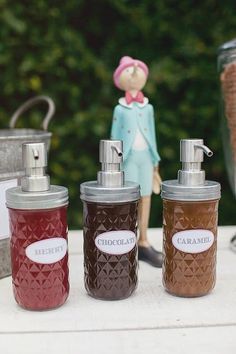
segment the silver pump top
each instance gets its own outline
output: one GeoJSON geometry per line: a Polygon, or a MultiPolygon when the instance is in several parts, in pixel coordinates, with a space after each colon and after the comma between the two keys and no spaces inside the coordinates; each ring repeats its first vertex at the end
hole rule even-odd
{"type": "Polygon", "coordinates": [[[121,164],[123,161],[123,146],[122,141],[118,140],[101,140],[99,148],[99,160],[101,164],[102,169],[98,172],[97,177],[98,184],[102,186],[110,187],[123,186],[124,182],[124,173],[121,169],[121,164]]]}
{"type": "Polygon", "coordinates": [[[44,143],[25,143],[22,147],[22,152],[23,166],[25,169],[25,176],[21,178],[21,186],[15,187],[7,190],[6,195],[6,202],[8,207],[18,209],[46,209],[63,206],[68,204],[68,192],[67,188],[59,186],[50,185],[50,177],[46,174],[47,162],[47,151],[44,143]]]}
{"type": "Polygon", "coordinates": [[[180,160],[182,163],[182,169],[178,171],[178,179],[176,180],[162,181],[162,198],[177,200],[188,200],[192,201],[197,200],[203,200],[216,199],[220,198],[220,183],[205,180],[205,171],[200,168],[204,158],[204,154],[210,158],[214,153],[204,144],[203,139],[182,139],[180,142],[180,160]]]}
{"type": "Polygon", "coordinates": [[[202,139],[185,139],[180,141],[180,160],[182,163],[182,169],[178,171],[178,181],[180,184],[192,186],[197,185],[203,185],[205,181],[205,171],[201,169],[201,164],[204,158],[204,152],[209,158],[214,154],[208,147],[204,145],[202,139]]]}
{"type": "Polygon", "coordinates": [[[99,160],[101,164],[101,170],[97,174],[97,181],[93,181],[82,183],[80,187],[81,193],[81,199],[86,201],[106,203],[116,203],[137,200],[140,198],[139,185],[132,182],[125,182],[124,177],[124,173],[121,169],[121,165],[123,161],[123,143],[119,140],[101,140],[99,146],[99,160]]]}
{"type": "Polygon", "coordinates": [[[25,169],[25,176],[21,180],[22,191],[29,192],[38,191],[45,191],[49,190],[50,186],[50,179],[48,175],[46,175],[47,159],[47,152],[44,143],[29,143],[23,144],[22,151],[23,162],[23,166],[25,169]]]}

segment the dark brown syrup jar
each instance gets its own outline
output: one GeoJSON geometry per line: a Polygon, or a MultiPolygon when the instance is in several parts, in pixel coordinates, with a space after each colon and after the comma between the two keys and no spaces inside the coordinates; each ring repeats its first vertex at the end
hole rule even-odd
{"type": "Polygon", "coordinates": [[[100,143],[100,161],[102,164],[102,170],[98,174],[98,180],[81,184],[81,198],[83,202],[83,224],[84,246],[84,279],[85,287],[89,295],[96,298],[104,300],[119,300],[129,297],[137,287],[138,275],[137,244],[137,219],[139,196],[139,187],[136,183],[130,182],[124,182],[124,175],[120,168],[123,154],[121,141],[103,140],[100,143]]]}
{"type": "Polygon", "coordinates": [[[138,201],[126,203],[116,204],[93,203],[84,201],[84,277],[85,287],[89,295],[98,298],[106,300],[115,300],[129,297],[137,287],[138,275],[137,246],[136,238],[137,236],[137,217],[138,201]]]}
{"type": "Polygon", "coordinates": [[[219,183],[211,181],[205,181],[205,173],[200,168],[204,151],[208,156],[212,156],[212,152],[204,145],[202,139],[185,139],[181,141],[180,150],[183,167],[178,174],[178,180],[163,181],[162,186],[163,210],[163,252],[164,256],[163,265],[163,285],[168,292],[174,295],[186,297],[194,297],[206,295],[214,288],[216,279],[217,226],[218,218],[218,205],[220,197],[220,187],[219,183]]]}

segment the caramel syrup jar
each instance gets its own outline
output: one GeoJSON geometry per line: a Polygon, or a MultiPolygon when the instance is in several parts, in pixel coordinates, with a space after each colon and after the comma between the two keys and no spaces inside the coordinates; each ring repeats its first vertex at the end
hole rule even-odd
{"type": "Polygon", "coordinates": [[[178,180],[171,180],[162,182],[163,214],[163,251],[164,255],[163,268],[163,285],[168,292],[174,295],[186,297],[195,297],[207,294],[214,288],[216,279],[216,260],[217,238],[218,205],[220,197],[220,183],[205,180],[205,171],[201,169],[201,164],[204,152],[209,158],[213,155],[212,151],[204,145],[202,139],[184,139],[180,141],[180,159],[182,163],[182,169],[178,173],[178,180]]]}

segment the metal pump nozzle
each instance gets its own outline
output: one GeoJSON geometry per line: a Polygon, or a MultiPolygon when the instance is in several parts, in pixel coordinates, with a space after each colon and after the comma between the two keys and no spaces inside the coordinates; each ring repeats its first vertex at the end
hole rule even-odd
{"type": "Polygon", "coordinates": [[[102,166],[102,170],[98,172],[97,178],[98,184],[103,186],[110,187],[122,186],[124,183],[124,174],[121,170],[121,164],[123,160],[123,146],[122,141],[118,140],[101,140],[99,148],[99,159],[102,166]]]}
{"type": "Polygon", "coordinates": [[[203,161],[203,156],[204,152],[210,158],[214,153],[206,146],[204,144],[202,139],[182,139],[180,142],[180,160],[182,163],[182,170],[178,170],[178,180],[180,184],[188,186],[203,185],[205,182],[205,171],[201,169],[201,164],[203,161]]]}
{"type": "Polygon", "coordinates": [[[21,180],[22,191],[32,191],[30,192],[39,191],[45,191],[49,190],[50,186],[50,180],[48,175],[46,175],[47,159],[47,153],[46,148],[44,143],[27,143],[23,145],[22,153],[23,157],[23,163],[25,170],[25,176],[21,180]]]}
{"type": "Polygon", "coordinates": [[[205,180],[205,171],[201,169],[201,163],[203,162],[204,152],[209,158],[214,154],[204,143],[202,139],[184,139],[180,141],[180,160],[182,163],[182,169],[178,171],[178,180],[168,180],[162,182],[162,198],[179,201],[192,201],[190,202],[215,200],[219,199],[221,195],[219,183],[213,181],[205,180]]]}
{"type": "Polygon", "coordinates": [[[118,156],[121,157],[123,156],[123,152],[115,145],[111,145],[111,148],[115,150],[118,156]]]}
{"type": "Polygon", "coordinates": [[[205,154],[209,157],[212,157],[213,156],[213,152],[205,145],[201,145],[195,144],[195,148],[199,148],[203,150],[205,154]]]}

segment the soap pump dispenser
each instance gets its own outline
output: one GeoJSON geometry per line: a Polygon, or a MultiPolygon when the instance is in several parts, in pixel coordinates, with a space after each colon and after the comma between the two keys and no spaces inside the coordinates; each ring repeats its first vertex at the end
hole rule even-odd
{"type": "Polygon", "coordinates": [[[101,140],[100,143],[99,153],[101,168],[97,175],[97,181],[86,182],[80,185],[81,197],[83,204],[83,213],[84,255],[84,277],[85,287],[89,295],[104,300],[116,300],[126,298],[131,295],[136,288],[137,284],[138,261],[137,256],[137,219],[138,203],[140,198],[139,185],[133,182],[125,182],[124,173],[121,169],[121,164],[123,160],[123,154],[122,141],[116,140],[101,140]]]}
{"type": "Polygon", "coordinates": [[[165,288],[169,293],[180,296],[189,297],[201,296],[210,292],[214,288],[216,277],[216,258],[217,234],[218,204],[220,197],[220,183],[205,180],[205,171],[201,169],[204,154],[210,158],[214,153],[204,144],[202,139],[184,139],[180,141],[180,160],[182,163],[182,169],[178,171],[178,179],[165,181],[162,183],[163,213],[163,251],[164,255],[163,266],[163,284],[165,288]]]}
{"type": "Polygon", "coordinates": [[[10,244],[11,249],[12,277],[13,289],[16,302],[23,307],[30,310],[46,310],[61,306],[66,300],[69,293],[68,266],[68,258],[67,235],[68,231],[67,222],[67,218],[68,192],[67,188],[50,184],[50,178],[45,172],[47,165],[47,151],[44,143],[28,143],[23,145],[23,162],[25,170],[25,175],[21,180],[21,186],[11,188],[6,191],[6,202],[9,213],[11,241],[10,244]]]}

